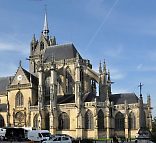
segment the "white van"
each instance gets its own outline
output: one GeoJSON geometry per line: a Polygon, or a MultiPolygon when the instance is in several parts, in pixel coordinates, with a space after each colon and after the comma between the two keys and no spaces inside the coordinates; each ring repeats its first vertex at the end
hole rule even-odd
{"type": "Polygon", "coordinates": [[[42,141],[49,140],[51,136],[50,132],[47,130],[30,130],[32,131],[28,131],[28,139],[31,141],[42,141]]]}

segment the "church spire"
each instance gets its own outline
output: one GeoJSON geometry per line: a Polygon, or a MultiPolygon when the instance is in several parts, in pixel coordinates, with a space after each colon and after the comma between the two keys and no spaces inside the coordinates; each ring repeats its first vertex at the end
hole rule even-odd
{"type": "Polygon", "coordinates": [[[101,75],[102,71],[101,62],[100,60],[99,68],[99,72],[101,75]]]}
{"type": "Polygon", "coordinates": [[[36,41],[35,33],[32,38],[32,42],[33,44],[37,42],[36,41]]]}
{"type": "Polygon", "coordinates": [[[45,15],[44,22],[43,31],[42,32],[46,39],[50,38],[49,37],[48,35],[49,31],[48,26],[47,15],[47,11],[45,7],[45,15]]]}
{"type": "Polygon", "coordinates": [[[107,73],[106,70],[106,63],[104,59],[103,69],[103,73],[107,74],[105,73],[107,73]]]}

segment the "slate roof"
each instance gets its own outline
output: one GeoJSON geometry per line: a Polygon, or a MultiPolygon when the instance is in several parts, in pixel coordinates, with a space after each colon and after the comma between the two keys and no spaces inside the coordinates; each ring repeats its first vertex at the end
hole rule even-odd
{"type": "Polygon", "coordinates": [[[139,100],[135,93],[122,93],[120,94],[112,94],[110,97],[110,101],[113,101],[115,105],[120,104],[124,104],[125,103],[125,99],[126,100],[128,104],[137,103],[138,103],[138,99],[139,100]]]}
{"type": "MultiPolygon", "coordinates": [[[[52,55],[55,59],[56,60],[60,60],[67,59],[76,58],[76,55],[78,52],[73,44],[71,42],[71,44],[55,45],[48,48],[46,50],[44,54],[44,61],[48,62],[51,61],[52,57],[52,55]]],[[[81,57],[79,53],[80,60],[81,59],[83,58],[81,57]]]]}
{"type": "Polygon", "coordinates": [[[0,104],[0,112],[7,112],[7,104],[0,104]]]}
{"type": "Polygon", "coordinates": [[[23,68],[22,69],[30,83],[30,77],[31,75],[31,79],[32,83],[37,84],[38,84],[38,78],[36,77],[32,74],[23,68]]]}
{"type": "Polygon", "coordinates": [[[90,93],[86,93],[83,97],[83,101],[85,102],[89,102],[94,101],[96,100],[94,99],[98,97],[92,92],[88,92],[90,93]]]}
{"type": "MultiPolygon", "coordinates": [[[[125,99],[126,100],[128,104],[137,103],[138,103],[139,98],[137,97],[135,93],[123,93],[119,94],[114,94],[110,95],[110,99],[111,103],[113,101],[115,105],[119,104],[123,104],[125,103],[125,99]]],[[[71,94],[67,95],[63,95],[65,96],[59,95],[57,97],[57,104],[71,103],[75,103],[75,95],[71,94]]],[[[85,102],[90,102],[95,101],[95,98],[100,101],[99,97],[94,94],[93,92],[88,92],[90,93],[86,93],[83,97],[82,99],[84,103],[85,102]]]]}
{"type": "Polygon", "coordinates": [[[75,96],[72,94],[68,94],[70,95],[66,95],[62,96],[63,95],[57,96],[57,102],[58,104],[71,103],[75,103],[75,96]]]}
{"type": "Polygon", "coordinates": [[[10,78],[12,79],[13,77],[10,76],[10,77],[0,77],[0,94],[1,94],[5,93],[8,86],[10,82],[10,78]]]}

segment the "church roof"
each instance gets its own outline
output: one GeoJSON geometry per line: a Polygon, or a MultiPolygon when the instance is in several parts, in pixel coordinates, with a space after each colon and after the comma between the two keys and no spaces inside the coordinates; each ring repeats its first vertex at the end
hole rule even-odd
{"type": "MultiPolygon", "coordinates": [[[[66,59],[76,58],[76,55],[78,52],[73,44],[72,43],[70,44],[57,45],[51,46],[50,47],[46,49],[44,56],[44,61],[48,62],[51,61],[52,57],[56,58],[55,59],[55,60],[59,60],[66,59]]],[[[81,56],[80,57],[81,59],[81,56]]]]}
{"type": "Polygon", "coordinates": [[[4,77],[0,77],[0,94],[4,94],[5,93],[10,82],[10,78],[12,79],[12,77],[4,77]]]}
{"type": "Polygon", "coordinates": [[[75,96],[72,94],[68,94],[70,95],[66,95],[62,96],[63,95],[57,96],[57,102],[58,104],[69,103],[74,103],[75,101],[75,96]]]}
{"type": "Polygon", "coordinates": [[[96,101],[95,100],[95,98],[97,98],[96,94],[92,92],[88,92],[90,93],[86,93],[83,97],[83,101],[86,102],[96,101]]]}
{"type": "Polygon", "coordinates": [[[125,102],[125,100],[128,104],[137,103],[138,103],[138,99],[139,100],[135,93],[122,93],[118,94],[112,94],[110,97],[110,101],[113,101],[115,105],[118,104],[124,104],[125,102]]]}
{"type": "Polygon", "coordinates": [[[37,84],[38,84],[38,78],[36,77],[32,74],[23,68],[22,69],[30,83],[30,77],[31,75],[31,79],[32,83],[37,84]]]}

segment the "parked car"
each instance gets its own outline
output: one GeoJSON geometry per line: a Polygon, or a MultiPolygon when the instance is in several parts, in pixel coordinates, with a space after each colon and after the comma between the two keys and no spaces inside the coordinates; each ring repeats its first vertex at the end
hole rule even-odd
{"type": "Polygon", "coordinates": [[[71,141],[70,137],[66,136],[56,136],[54,137],[49,140],[44,141],[41,143],[72,143],[72,139],[71,141]]]}
{"type": "Polygon", "coordinates": [[[0,139],[2,142],[5,138],[6,133],[6,129],[2,128],[0,128],[0,139]]]}
{"type": "Polygon", "coordinates": [[[71,136],[66,134],[55,134],[55,136],[59,136],[70,137],[71,140],[74,141],[76,139],[71,136]]]}

